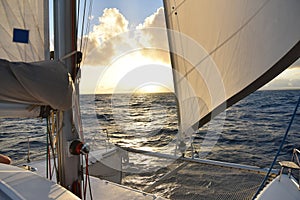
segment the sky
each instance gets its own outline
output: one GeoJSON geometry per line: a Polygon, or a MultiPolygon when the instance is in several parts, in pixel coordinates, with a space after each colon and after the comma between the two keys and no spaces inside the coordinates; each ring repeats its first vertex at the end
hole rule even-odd
{"type": "MultiPolygon", "coordinates": [[[[81,93],[104,93],[137,92],[174,92],[172,74],[168,52],[163,50],[159,51],[151,49],[155,43],[160,43],[162,38],[155,39],[151,38],[153,34],[143,28],[156,27],[165,28],[165,23],[161,0],[131,0],[127,1],[117,0],[106,0],[100,2],[94,1],[91,19],[91,28],[88,36],[89,40],[87,50],[88,54],[84,60],[84,64],[82,68],[82,76],[80,88],[81,93]],[[144,35],[141,40],[131,37],[138,34],[144,35]],[[142,47],[149,47],[148,50],[141,50],[142,47]]],[[[168,45],[166,35],[164,41],[159,47],[166,50],[168,45]]]]}
{"type": "MultiPolygon", "coordinates": [[[[168,45],[166,35],[160,34],[158,38],[152,37],[157,34],[144,28],[158,27],[160,28],[165,27],[164,15],[162,7],[162,0],[104,0],[100,1],[94,0],[92,12],[89,18],[91,23],[90,30],[88,34],[89,40],[87,48],[88,53],[84,58],[84,62],[81,72],[81,80],[80,87],[81,93],[103,93],[136,92],[173,92],[173,84],[172,73],[170,65],[169,55],[166,49],[168,45]],[[131,36],[139,34],[144,35],[139,40],[131,36]],[[154,50],[152,47],[159,47],[159,51],[154,50]],[[142,47],[150,47],[146,50],[141,50],[142,47]],[[154,70],[145,70],[150,68],[154,70]]],[[[300,89],[300,59],[295,64],[286,70],[275,79],[261,89],[300,89]]]]}

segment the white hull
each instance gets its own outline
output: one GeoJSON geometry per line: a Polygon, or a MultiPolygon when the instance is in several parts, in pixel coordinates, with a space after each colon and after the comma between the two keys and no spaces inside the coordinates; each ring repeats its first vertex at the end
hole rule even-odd
{"type": "MultiPolygon", "coordinates": [[[[49,180],[38,174],[15,166],[0,164],[0,199],[11,200],[23,200],[28,199],[32,200],[49,199],[56,200],[71,199],[80,199],[72,193],[54,182],[49,180]]],[[[90,177],[91,183],[91,190],[93,195],[93,199],[107,199],[111,200],[116,199],[164,199],[157,196],[133,189],[108,181],[93,177],[90,177]]],[[[276,178],[263,189],[256,199],[259,200],[295,200],[300,199],[300,194],[299,185],[296,180],[292,177],[289,178],[287,174],[283,174],[280,181],[276,178]]],[[[44,166],[42,168],[38,168],[38,173],[45,173],[44,166]]],[[[41,162],[37,162],[35,167],[42,166],[41,162]]],[[[90,195],[87,191],[87,199],[90,199],[90,195]]]]}
{"type": "Polygon", "coordinates": [[[299,200],[300,198],[300,194],[299,185],[295,179],[291,176],[289,179],[289,176],[283,173],[279,182],[279,176],[277,177],[263,189],[256,199],[259,200],[299,200]]]}
{"type": "Polygon", "coordinates": [[[74,194],[57,184],[38,175],[27,170],[25,170],[15,166],[0,164],[0,199],[11,200],[22,200],[29,199],[33,200],[44,199],[44,200],[51,199],[61,200],[70,199],[78,199],[74,194]]]}
{"type": "MultiPolygon", "coordinates": [[[[0,199],[7,200],[50,200],[75,200],[80,199],[69,191],[57,184],[52,181],[48,180],[41,176],[37,174],[21,168],[15,166],[0,164],[0,199]]],[[[90,177],[93,199],[111,200],[128,199],[164,199],[153,195],[149,194],[136,190],[107,181],[92,177],[90,177]]],[[[90,193],[87,194],[87,199],[90,199],[90,193]]]]}
{"type": "MultiPolygon", "coordinates": [[[[56,179],[55,173],[53,176],[52,181],[46,179],[46,173],[45,160],[31,162],[28,166],[37,171],[32,172],[21,167],[12,166],[10,165],[0,164],[0,199],[15,200],[22,200],[29,199],[27,200],[53,199],[51,200],[80,199],[69,191],[54,182],[56,179]]],[[[106,149],[93,152],[91,157],[89,160],[89,168],[92,194],[94,199],[106,199],[110,200],[115,199],[163,199],[154,195],[146,193],[142,191],[135,190],[128,187],[117,184],[121,182],[122,174],[122,156],[124,156],[118,148],[113,148],[109,150],[106,149]],[[103,178],[104,179],[95,178],[97,177],[103,178]]],[[[90,199],[90,195],[87,191],[87,199],[90,199]]]]}
{"type": "MultiPolygon", "coordinates": [[[[110,181],[117,183],[121,183],[122,175],[122,153],[117,149],[119,148],[114,148],[110,149],[106,149],[94,151],[90,153],[89,160],[89,174],[92,176],[110,181]]],[[[46,164],[45,160],[38,160],[40,161],[35,161],[28,163],[25,164],[37,170],[36,173],[41,176],[46,177],[46,164]]],[[[56,181],[56,175],[54,174],[52,175],[53,179],[51,180],[56,181]]],[[[53,168],[53,161],[51,161],[51,165],[53,168]]],[[[82,162],[85,163],[85,160],[82,162]]],[[[84,168],[85,168],[85,164],[84,163],[84,168]]]]}

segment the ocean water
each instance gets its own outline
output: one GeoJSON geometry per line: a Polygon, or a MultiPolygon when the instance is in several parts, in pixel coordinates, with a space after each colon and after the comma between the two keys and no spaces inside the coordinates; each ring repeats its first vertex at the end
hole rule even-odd
{"type": "MultiPolygon", "coordinates": [[[[216,160],[257,166],[265,168],[270,166],[285,133],[300,94],[300,90],[285,90],[283,91],[258,91],[234,105],[221,115],[195,133],[190,138],[189,145],[193,145],[193,151],[189,150],[186,157],[197,151],[201,157],[216,160]]],[[[80,99],[82,117],[85,139],[90,145],[93,150],[104,147],[107,142],[133,148],[168,154],[174,154],[176,148],[175,143],[178,130],[176,101],[174,95],[170,93],[162,94],[139,94],[131,95],[127,94],[105,95],[82,95],[80,99]]],[[[189,162],[180,170],[164,180],[150,191],[171,199],[245,199],[240,196],[229,195],[230,190],[241,191],[233,186],[216,195],[225,184],[221,182],[221,172],[239,179],[239,184],[243,189],[253,187],[246,184],[252,182],[241,177],[241,173],[220,169],[214,169],[189,162]],[[211,180],[212,176],[220,173],[220,176],[211,180]]],[[[0,142],[1,146],[0,153],[10,156],[15,164],[26,161],[28,153],[28,140],[30,145],[30,160],[44,158],[46,150],[46,124],[44,119],[4,119],[0,118],[0,142]]],[[[171,160],[146,156],[141,154],[129,153],[129,162],[123,165],[124,176],[122,184],[138,189],[145,189],[165,175],[183,163],[177,160],[171,160]]],[[[300,109],[299,109],[291,128],[287,139],[278,160],[291,159],[292,148],[300,148],[300,109]]],[[[255,191],[257,184],[251,190],[255,191]]]]}

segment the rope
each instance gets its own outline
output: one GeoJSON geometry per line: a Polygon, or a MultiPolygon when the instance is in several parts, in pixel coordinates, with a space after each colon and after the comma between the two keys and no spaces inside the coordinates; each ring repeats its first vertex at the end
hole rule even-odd
{"type": "Polygon", "coordinates": [[[80,43],[80,51],[82,51],[82,47],[83,35],[84,24],[86,11],[86,0],[84,3],[84,8],[82,20],[81,36],[80,43]]]}
{"type": "MultiPolygon", "coordinates": [[[[83,57],[85,57],[85,55],[87,47],[88,40],[85,40],[85,44],[84,42],[83,47],[82,53],[83,51],[83,57]]],[[[92,11],[93,0],[90,0],[89,11],[88,15],[89,17],[90,18],[92,14],[91,15],[92,11]]],[[[90,28],[91,20],[88,20],[86,28],[86,33],[89,33],[90,28]]]]}
{"type": "Polygon", "coordinates": [[[300,102],[300,95],[299,98],[293,113],[292,117],[290,121],[287,129],[286,130],[285,134],[279,147],[276,156],[275,155],[274,159],[263,181],[255,194],[252,199],[253,200],[255,199],[260,192],[264,187],[265,183],[267,180],[275,164],[284,144],[290,129],[294,119],[297,113],[297,110],[299,106],[300,102]]]}
{"type": "Polygon", "coordinates": [[[91,188],[90,179],[88,167],[89,167],[88,164],[88,160],[89,154],[85,154],[87,155],[83,155],[85,156],[86,166],[86,174],[85,181],[83,181],[84,183],[84,200],[86,200],[87,196],[87,185],[89,185],[89,187],[90,199],[93,200],[91,188]]]}
{"type": "Polygon", "coordinates": [[[58,180],[58,172],[56,162],[56,158],[55,154],[54,143],[52,137],[54,135],[55,131],[55,127],[56,123],[55,121],[54,112],[52,111],[50,115],[51,116],[47,118],[47,124],[49,124],[49,126],[47,126],[48,137],[50,142],[51,152],[52,150],[53,162],[53,169],[51,169],[51,155],[49,151],[49,156],[48,161],[50,166],[49,169],[50,176],[50,180],[52,180],[52,177],[54,173],[53,171],[54,169],[58,180]],[[52,120],[52,123],[51,122],[52,120]],[[51,126],[52,125],[52,128],[51,126]]]}
{"type": "MultiPolygon", "coordinates": [[[[78,0],[77,4],[78,4],[77,12],[76,23],[76,33],[78,34],[78,27],[80,15],[80,3],[81,5],[80,0],[78,0]]],[[[78,35],[76,36],[78,37],[78,35]]]]}
{"type": "Polygon", "coordinates": [[[47,133],[46,142],[47,146],[46,159],[47,163],[46,161],[46,177],[48,180],[49,176],[52,177],[51,172],[51,163],[50,158],[51,160],[50,149],[49,138],[50,134],[49,129],[49,117],[48,115],[46,119],[47,133]]]}
{"type": "MultiPolygon", "coordinates": [[[[90,180],[90,177],[88,169],[88,165],[87,165],[86,164],[87,172],[87,177],[89,186],[90,200],[93,200],[92,192],[90,180]]],[[[86,155],[87,159],[88,159],[89,154],[86,155]]],[[[88,164],[88,161],[87,163],[88,164]]]]}
{"type": "Polygon", "coordinates": [[[58,60],[60,60],[61,61],[72,56],[73,55],[77,53],[76,49],[75,51],[73,51],[67,54],[58,60]]]}
{"type": "Polygon", "coordinates": [[[86,166],[86,176],[84,186],[84,199],[86,199],[87,184],[88,178],[88,172],[89,174],[88,169],[88,155],[85,156],[86,166]]]}

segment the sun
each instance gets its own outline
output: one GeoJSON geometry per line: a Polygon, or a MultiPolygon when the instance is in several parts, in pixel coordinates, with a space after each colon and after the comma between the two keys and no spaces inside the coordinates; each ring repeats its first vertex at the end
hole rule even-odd
{"type": "Polygon", "coordinates": [[[158,93],[173,92],[173,84],[172,69],[170,65],[161,62],[151,58],[146,57],[138,51],[130,52],[127,54],[120,57],[110,64],[103,69],[95,85],[95,93],[158,93]]]}
{"type": "Polygon", "coordinates": [[[139,89],[138,91],[141,93],[157,93],[161,91],[161,88],[159,86],[155,85],[149,85],[145,86],[139,89]]]}
{"type": "Polygon", "coordinates": [[[171,92],[171,90],[169,88],[162,86],[158,84],[152,83],[148,84],[147,84],[140,87],[135,90],[136,93],[160,93],[171,92]]]}

